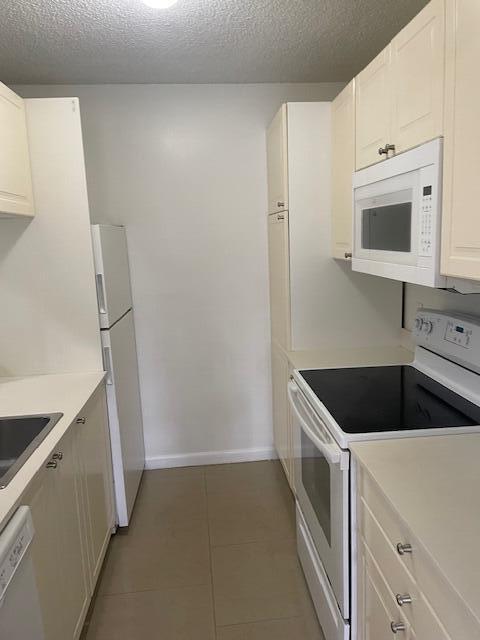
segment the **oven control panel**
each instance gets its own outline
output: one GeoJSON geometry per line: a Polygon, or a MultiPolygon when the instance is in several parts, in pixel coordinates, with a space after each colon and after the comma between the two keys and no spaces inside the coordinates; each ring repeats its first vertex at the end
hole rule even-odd
{"type": "Polygon", "coordinates": [[[420,308],[417,312],[413,333],[416,344],[474,371],[480,372],[480,317],[472,316],[466,314],[420,308]]]}

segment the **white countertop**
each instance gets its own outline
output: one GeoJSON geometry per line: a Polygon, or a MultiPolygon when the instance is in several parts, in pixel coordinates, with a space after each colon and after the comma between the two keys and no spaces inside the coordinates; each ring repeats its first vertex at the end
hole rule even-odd
{"type": "Polygon", "coordinates": [[[62,417],[6,487],[0,490],[0,531],[20,502],[21,496],[35,475],[48,460],[53,450],[83,407],[102,382],[105,374],[101,372],[90,373],[47,375],[12,378],[0,378],[0,416],[63,413],[62,417]]]}
{"type": "Polygon", "coordinates": [[[440,571],[480,622],[480,559],[479,555],[480,533],[480,433],[353,443],[351,449],[417,540],[424,548],[440,571]]]}
{"type": "Polygon", "coordinates": [[[346,367],[377,365],[400,364],[406,364],[412,362],[414,357],[414,353],[400,346],[384,347],[357,348],[353,349],[339,348],[324,349],[305,351],[288,351],[287,356],[294,369],[304,369],[346,367]]]}

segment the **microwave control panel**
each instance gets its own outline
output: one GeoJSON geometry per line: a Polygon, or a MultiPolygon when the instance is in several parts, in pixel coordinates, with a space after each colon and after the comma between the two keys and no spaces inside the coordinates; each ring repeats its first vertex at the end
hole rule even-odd
{"type": "Polygon", "coordinates": [[[420,238],[419,255],[427,257],[432,256],[433,252],[433,243],[434,233],[432,217],[432,185],[425,185],[422,190],[422,197],[420,217],[420,238]]]}

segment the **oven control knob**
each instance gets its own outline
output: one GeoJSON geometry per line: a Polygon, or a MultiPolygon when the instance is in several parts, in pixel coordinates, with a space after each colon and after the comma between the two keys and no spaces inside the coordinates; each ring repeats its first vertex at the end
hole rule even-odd
{"type": "Polygon", "coordinates": [[[424,330],[425,334],[429,334],[432,333],[433,329],[433,323],[430,321],[425,321],[423,324],[423,332],[424,330]]]}
{"type": "Polygon", "coordinates": [[[419,317],[418,316],[415,320],[415,327],[417,331],[420,331],[422,328],[423,323],[423,319],[419,317]]]}

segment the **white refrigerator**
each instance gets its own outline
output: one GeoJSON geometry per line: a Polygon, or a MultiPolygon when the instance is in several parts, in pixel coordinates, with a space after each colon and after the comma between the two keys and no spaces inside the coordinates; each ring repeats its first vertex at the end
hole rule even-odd
{"type": "Polygon", "coordinates": [[[119,527],[128,526],[144,468],[145,456],[136,346],[126,237],[124,227],[108,225],[92,225],[92,233],[99,314],[106,382],[117,518],[119,527]]]}

